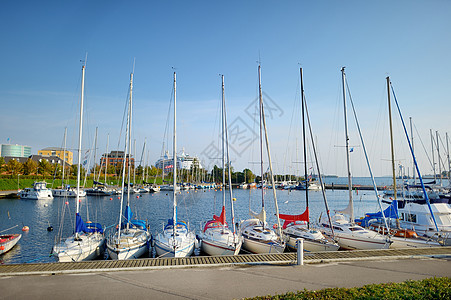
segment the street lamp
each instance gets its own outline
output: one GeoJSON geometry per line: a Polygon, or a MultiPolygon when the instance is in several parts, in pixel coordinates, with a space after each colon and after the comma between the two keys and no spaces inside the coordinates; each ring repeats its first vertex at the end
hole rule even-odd
{"type": "Polygon", "coordinates": [[[17,181],[18,187],[18,193],[20,191],[19,184],[19,178],[20,174],[18,174],[18,183],[17,181]]]}

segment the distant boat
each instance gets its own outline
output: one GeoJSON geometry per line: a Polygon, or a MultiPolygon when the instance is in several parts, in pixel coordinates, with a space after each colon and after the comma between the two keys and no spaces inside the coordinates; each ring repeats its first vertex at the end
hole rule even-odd
{"type": "Polygon", "coordinates": [[[4,235],[0,235],[0,255],[5,253],[12,249],[17,243],[21,238],[23,236],[20,234],[2,234],[4,235]]]}
{"type": "Polygon", "coordinates": [[[67,127],[65,128],[64,139],[63,157],[62,174],[62,182],[61,180],[62,187],[59,189],[53,189],[51,194],[55,197],[67,197],[65,198],[77,197],[77,193],[79,197],[84,197],[86,196],[86,192],[82,189],[78,189],[78,190],[74,187],[70,187],[70,185],[65,185],[64,182],[66,155],[66,145],[67,127]]]}
{"type": "Polygon", "coordinates": [[[52,200],[53,198],[52,190],[46,187],[47,183],[44,181],[40,182],[34,182],[33,187],[34,188],[25,188],[24,190],[20,191],[18,195],[22,199],[43,200],[52,200]]]}

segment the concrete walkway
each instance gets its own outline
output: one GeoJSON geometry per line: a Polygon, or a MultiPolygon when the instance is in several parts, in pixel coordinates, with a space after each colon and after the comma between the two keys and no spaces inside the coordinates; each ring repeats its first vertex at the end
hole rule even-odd
{"type": "Polygon", "coordinates": [[[370,261],[354,261],[333,263],[311,264],[300,266],[270,266],[266,265],[250,266],[215,267],[107,272],[76,274],[68,274],[37,276],[0,276],[0,299],[136,299],[233,299],[256,296],[271,295],[306,289],[313,290],[336,287],[357,287],[372,283],[395,282],[401,282],[407,280],[417,280],[433,277],[451,277],[451,256],[444,256],[440,258],[424,258],[370,261]]]}

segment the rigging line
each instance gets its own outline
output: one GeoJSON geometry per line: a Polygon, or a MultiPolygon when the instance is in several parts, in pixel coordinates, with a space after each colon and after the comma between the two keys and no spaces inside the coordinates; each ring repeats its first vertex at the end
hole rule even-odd
{"type": "Polygon", "coordinates": [[[416,134],[417,133],[416,137],[419,139],[423,149],[425,153],[431,167],[433,166],[433,164],[428,154],[428,151],[427,151],[425,146],[421,138],[421,135],[420,135],[418,130],[415,124],[413,124],[416,134]]]}
{"type": "Polygon", "coordinates": [[[413,158],[414,162],[422,188],[424,196],[425,199],[429,209],[436,228],[438,234],[439,232],[438,226],[430,203],[429,197],[425,189],[425,188],[421,174],[416,160],[410,140],[400,109],[395,93],[393,86],[390,81],[390,86],[394,97],[395,103],[397,107],[401,120],[410,150],[413,158]]]}
{"type": "Polygon", "coordinates": [[[372,180],[373,186],[374,191],[376,195],[376,199],[383,217],[386,228],[389,230],[389,227],[383,210],[381,201],[380,200],[380,196],[378,192],[376,182],[375,182],[371,167],[366,149],[363,137],[360,126],[358,120],[354,105],[348,84],[347,80],[346,82],[346,87],[348,92],[349,98],[354,116],[354,117],[359,134],[364,152],[366,160],[370,174],[372,180]]]}

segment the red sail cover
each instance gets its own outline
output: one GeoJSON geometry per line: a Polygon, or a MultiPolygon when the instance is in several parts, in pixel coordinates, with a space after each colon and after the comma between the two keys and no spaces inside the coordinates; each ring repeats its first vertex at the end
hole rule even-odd
{"type": "Polygon", "coordinates": [[[225,216],[225,208],[223,205],[221,215],[219,217],[215,215],[213,217],[214,220],[221,223],[221,224],[225,224],[226,221],[225,216]]]}
{"type": "Polygon", "coordinates": [[[303,213],[299,215],[295,215],[279,214],[279,218],[285,220],[284,224],[283,225],[283,229],[285,229],[289,223],[299,221],[304,221],[308,222],[309,220],[309,210],[307,207],[306,209],[303,213]]]}

